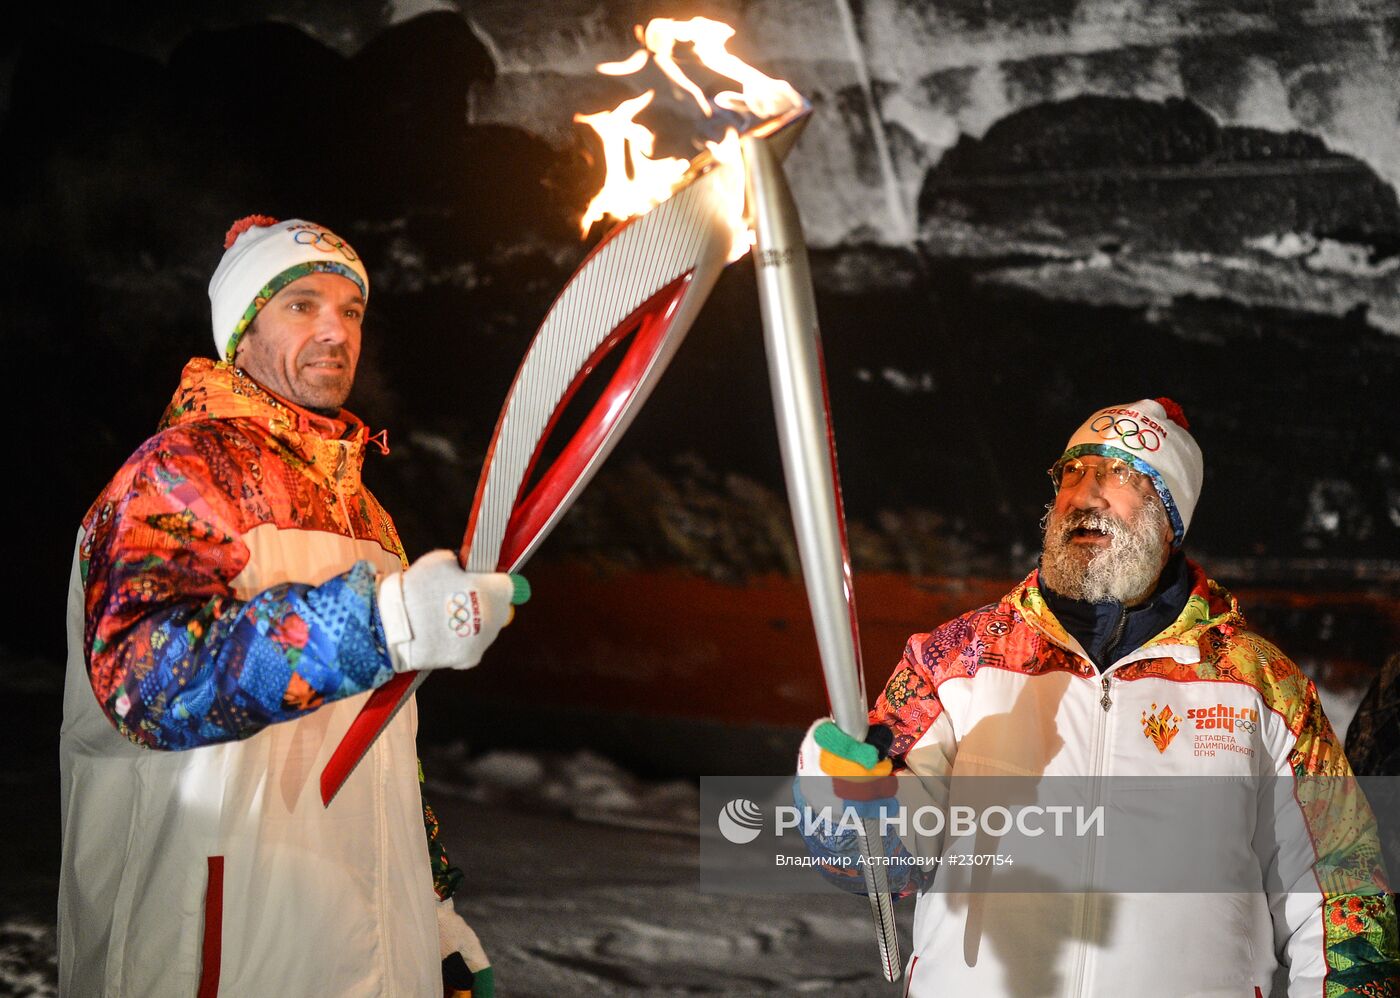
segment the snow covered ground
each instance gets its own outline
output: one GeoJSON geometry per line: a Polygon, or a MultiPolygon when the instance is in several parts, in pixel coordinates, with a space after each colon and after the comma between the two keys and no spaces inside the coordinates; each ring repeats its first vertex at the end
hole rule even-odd
{"type": "Polygon", "coordinates": [[[583,822],[569,816],[489,806],[462,808],[443,802],[443,823],[471,822],[472,834],[452,836],[471,871],[458,910],[477,928],[496,965],[500,990],[506,995],[816,993],[837,995],[898,994],[880,981],[868,915],[859,900],[841,895],[810,897],[705,895],[697,888],[698,841],[693,837],[583,822]]]}
{"type": "MultiPolygon", "coordinates": [[[[457,908],[476,929],[495,965],[499,993],[505,998],[529,996],[819,993],[834,996],[898,995],[899,989],[881,981],[868,915],[862,900],[843,895],[737,897],[702,893],[698,886],[697,790],[693,782],[643,782],[590,753],[562,756],[498,752],[471,759],[460,747],[425,752],[424,765],[431,779],[424,793],[439,813],[449,854],[468,874],[457,908]]],[[[8,775],[1,818],[10,842],[0,851],[5,887],[0,904],[0,996],[36,998],[55,995],[53,909],[57,872],[57,776],[46,764],[8,775]]],[[[906,953],[911,911],[903,912],[906,953]]]]}
{"type": "Polygon", "coordinates": [[[845,996],[899,994],[880,979],[869,917],[863,901],[844,895],[735,897],[702,893],[699,889],[698,790],[690,781],[641,781],[588,752],[564,756],[495,752],[472,761],[458,748],[425,755],[429,783],[424,793],[439,811],[453,859],[469,876],[457,908],[478,930],[497,967],[499,986],[506,995],[819,993],[845,996]]]}

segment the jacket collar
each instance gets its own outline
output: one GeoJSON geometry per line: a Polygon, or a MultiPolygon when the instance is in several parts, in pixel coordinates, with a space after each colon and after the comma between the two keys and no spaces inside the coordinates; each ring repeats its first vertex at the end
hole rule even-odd
{"type": "Polygon", "coordinates": [[[160,430],[203,420],[245,420],[264,428],[282,447],[285,456],[292,464],[316,471],[330,481],[354,490],[358,485],[365,444],[370,437],[367,425],[344,408],[333,418],[314,413],[272,393],[240,369],[226,362],[200,357],[187,362],[178,387],[160,421],[160,430]]]}
{"type": "MultiPolygon", "coordinates": [[[[1212,631],[1228,628],[1245,628],[1245,622],[1235,597],[1208,577],[1200,565],[1187,558],[1186,567],[1190,583],[1189,594],[1181,611],[1166,628],[1118,660],[1117,665],[1146,658],[1168,657],[1183,661],[1199,661],[1201,644],[1212,631]]],[[[1060,645],[1082,652],[1078,642],[1069,634],[1047,605],[1039,583],[1038,570],[1032,571],[1005,599],[1032,625],[1060,645]]]]}
{"type": "Polygon", "coordinates": [[[1191,582],[1184,555],[1178,550],[1167,561],[1160,574],[1153,592],[1140,604],[1127,606],[1114,600],[1090,602],[1064,596],[1043,583],[1039,588],[1047,606],[1065,629],[1078,640],[1097,666],[1104,668],[1125,654],[1133,652],[1176,620],[1189,598],[1191,582]]]}

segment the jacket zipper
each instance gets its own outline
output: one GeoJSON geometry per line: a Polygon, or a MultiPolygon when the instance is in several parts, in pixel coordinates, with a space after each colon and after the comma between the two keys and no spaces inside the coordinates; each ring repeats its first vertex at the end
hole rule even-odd
{"type": "MultiPolygon", "coordinates": [[[[1086,873],[1087,879],[1079,926],[1077,968],[1074,988],[1067,993],[1072,996],[1085,995],[1089,971],[1091,931],[1097,919],[1098,896],[1095,890],[1097,853],[1095,836],[1089,835],[1087,846],[1086,873]]],[[[1103,784],[1110,737],[1110,714],[1113,701],[1111,690],[1112,680],[1111,675],[1100,675],[1102,713],[1095,715],[1094,734],[1091,755],[1091,785],[1090,814],[1103,804],[1103,784]]]]}
{"type": "Polygon", "coordinates": [[[348,536],[354,541],[355,537],[354,528],[341,486],[342,478],[347,464],[350,444],[345,441],[337,441],[340,452],[334,475],[334,487],[344,519],[348,536]]]}
{"type": "Polygon", "coordinates": [[[1108,661],[1108,655],[1115,650],[1121,640],[1126,626],[1127,610],[1126,606],[1120,604],[1119,607],[1117,620],[1107,642],[1103,647],[1104,658],[1108,661]]]}
{"type": "MultiPolygon", "coordinates": [[[[1110,730],[1109,725],[1113,703],[1111,675],[1101,672],[1099,677],[1101,693],[1099,703],[1103,712],[1094,716],[1093,742],[1090,754],[1092,787],[1090,813],[1102,804],[1104,771],[1110,730]]],[[[1091,925],[1097,921],[1098,898],[1095,891],[1084,890],[1080,916],[1075,970],[1071,978],[1072,987],[1064,993],[1069,998],[1080,998],[1084,993],[1089,973],[1090,949],[1088,942],[1091,925]]],[[[1097,861],[1096,838],[1089,836],[1086,865],[1087,879],[1084,887],[1092,887],[1096,880],[1095,869],[1097,861]]],[[[1113,644],[1119,641],[1126,624],[1126,608],[1120,608],[1119,619],[1113,634],[1113,644]]],[[[1068,649],[1092,668],[1097,668],[1084,652],[1077,652],[1047,634],[1052,642],[1068,649]]]]}
{"type": "Polygon", "coordinates": [[[1113,649],[1121,639],[1125,628],[1128,611],[1127,607],[1120,604],[1118,618],[1111,636],[1110,644],[1108,646],[1109,650],[1113,649]]]}

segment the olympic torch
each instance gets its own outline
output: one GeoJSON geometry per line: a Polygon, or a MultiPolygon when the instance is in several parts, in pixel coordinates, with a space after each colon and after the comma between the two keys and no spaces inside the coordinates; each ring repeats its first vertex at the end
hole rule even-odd
{"type": "MultiPolygon", "coordinates": [[[[718,164],[689,178],[668,200],[612,230],[577,269],[556,299],[530,345],[505,400],[483,466],[460,553],[462,566],[473,571],[516,571],[535,550],[590,481],[648,399],[725,266],[733,237],[726,210],[728,186],[737,182],[737,166],[718,164]],[[620,350],[623,359],[591,409],[547,467],[541,464],[553,430],[577,391],[610,352],[620,350]]],[[[326,763],[321,778],[322,804],[329,805],[389,723],[429,673],[400,673],[371,694],[326,763]]]]}
{"type": "MultiPolygon", "coordinates": [[[[824,367],[807,252],[796,207],[780,163],[804,126],[809,109],[806,105],[741,137],[745,168],[748,210],[755,237],[755,264],[768,364],[788,496],[825,681],[834,720],[844,732],[859,741],[867,734],[868,719],[851,572],[824,367]]],[[[885,980],[895,982],[902,972],[887,871],[880,862],[882,842],[877,819],[867,819],[858,828],[865,880],[885,980]]]]}

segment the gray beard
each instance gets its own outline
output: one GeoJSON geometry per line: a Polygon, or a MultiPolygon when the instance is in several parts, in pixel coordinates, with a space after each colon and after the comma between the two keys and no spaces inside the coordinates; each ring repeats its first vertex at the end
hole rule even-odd
{"type": "Polygon", "coordinates": [[[1050,589],[1066,597],[1094,603],[1113,601],[1132,606],[1149,596],[1155,586],[1168,551],[1163,535],[1166,523],[1166,512],[1155,502],[1146,502],[1130,522],[1109,514],[1072,510],[1060,516],[1051,511],[1045,530],[1039,577],[1050,589]],[[1107,548],[1079,547],[1071,542],[1071,532],[1082,526],[1108,531],[1112,540],[1107,548]]]}

